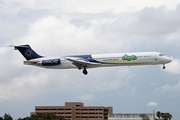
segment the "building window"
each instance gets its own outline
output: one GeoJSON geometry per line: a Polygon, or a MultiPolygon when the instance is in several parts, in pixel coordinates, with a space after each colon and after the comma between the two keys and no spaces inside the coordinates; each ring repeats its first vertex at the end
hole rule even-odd
{"type": "Polygon", "coordinates": [[[56,109],[49,109],[52,110],[58,110],[56,109]]]}
{"type": "Polygon", "coordinates": [[[101,113],[95,113],[98,114],[103,114],[101,113]]]}
{"type": "Polygon", "coordinates": [[[79,114],[81,113],[77,113],[75,114],[79,114]]]}
{"type": "Polygon", "coordinates": [[[79,110],[81,109],[77,109],[75,110],[79,110]]]}
{"type": "Polygon", "coordinates": [[[63,112],[59,112],[58,114],[65,114],[63,112]]]}
{"type": "Polygon", "coordinates": [[[70,109],[64,109],[67,110],[72,110],[70,109]]]}
{"type": "Polygon", "coordinates": [[[38,110],[43,110],[41,109],[35,109],[38,110]]]}
{"type": "Polygon", "coordinates": [[[102,118],[102,116],[96,116],[96,118],[102,118]]]}
{"type": "Polygon", "coordinates": [[[89,118],[95,118],[95,116],[89,116],[89,118]]]}
{"type": "Polygon", "coordinates": [[[57,109],[60,110],[65,110],[63,109],[57,109]]]}
{"type": "Polygon", "coordinates": [[[89,109],[89,111],[95,111],[95,109],[89,109]]]}
{"type": "Polygon", "coordinates": [[[76,118],[80,118],[80,116],[76,116],[76,118]]]}
{"type": "Polygon", "coordinates": [[[88,113],[91,114],[96,114],[94,113],[88,113]]]}
{"type": "Polygon", "coordinates": [[[71,116],[65,116],[65,118],[71,118],[71,116]]]}
{"type": "Polygon", "coordinates": [[[80,107],[82,105],[76,105],[76,107],[80,107]]]}
{"type": "Polygon", "coordinates": [[[104,109],[105,112],[108,112],[108,109],[104,109]]]}
{"type": "Polygon", "coordinates": [[[83,111],[87,111],[89,109],[80,109],[83,111]]]}
{"type": "Polygon", "coordinates": [[[50,110],[48,109],[42,109],[45,110],[50,110]]]}
{"type": "Polygon", "coordinates": [[[87,113],[80,113],[83,114],[89,114],[87,113]]]}
{"type": "Polygon", "coordinates": [[[72,114],[70,113],[64,113],[67,114],[72,114]]]}
{"type": "Polygon", "coordinates": [[[86,116],[81,116],[81,118],[89,118],[86,116]]]}

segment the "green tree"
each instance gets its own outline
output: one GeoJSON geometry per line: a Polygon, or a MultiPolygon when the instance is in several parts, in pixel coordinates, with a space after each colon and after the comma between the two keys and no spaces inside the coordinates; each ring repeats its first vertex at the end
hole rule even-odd
{"type": "Polygon", "coordinates": [[[35,114],[32,114],[30,117],[34,120],[35,118],[35,114]]]}
{"type": "Polygon", "coordinates": [[[3,117],[0,117],[0,120],[4,120],[3,117]]]}
{"type": "Polygon", "coordinates": [[[18,120],[24,120],[22,118],[18,118],[18,120]]]}
{"type": "Polygon", "coordinates": [[[169,117],[169,120],[173,119],[172,118],[172,115],[170,113],[168,119],[169,117]]]}
{"type": "Polygon", "coordinates": [[[42,119],[45,120],[47,120],[47,114],[43,113],[42,115],[42,119]]]}
{"type": "Polygon", "coordinates": [[[6,114],[5,112],[4,119],[5,120],[13,120],[13,119],[10,114],[6,114]]]}
{"type": "Polygon", "coordinates": [[[39,120],[40,119],[42,119],[42,115],[44,114],[40,113],[38,115],[39,120]]]}
{"type": "Polygon", "coordinates": [[[159,110],[156,114],[156,115],[158,118],[160,120],[161,114],[161,112],[159,110]]]}
{"type": "Polygon", "coordinates": [[[165,116],[165,113],[161,113],[161,116],[164,120],[165,116]]]}

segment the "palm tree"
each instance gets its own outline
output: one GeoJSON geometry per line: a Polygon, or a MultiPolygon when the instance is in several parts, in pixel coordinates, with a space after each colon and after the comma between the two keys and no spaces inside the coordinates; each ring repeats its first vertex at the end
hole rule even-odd
{"type": "Polygon", "coordinates": [[[156,115],[158,118],[160,120],[161,114],[161,112],[159,110],[156,114],[156,115]]]}
{"type": "Polygon", "coordinates": [[[170,113],[166,113],[166,118],[168,118],[168,120],[171,120],[172,116],[170,113]]]}
{"type": "Polygon", "coordinates": [[[165,113],[161,113],[161,116],[164,120],[165,116],[165,113]]]}
{"type": "Polygon", "coordinates": [[[36,113],[35,118],[36,120],[39,119],[39,115],[37,114],[36,113]]]}
{"type": "Polygon", "coordinates": [[[44,113],[42,115],[43,120],[46,120],[47,119],[47,115],[48,114],[44,113]]]}
{"type": "Polygon", "coordinates": [[[42,113],[40,113],[38,115],[40,120],[41,118],[42,120],[42,113]]]}
{"type": "Polygon", "coordinates": [[[49,113],[47,113],[47,118],[48,120],[51,119],[51,114],[49,113]]]}
{"type": "Polygon", "coordinates": [[[171,120],[172,116],[173,115],[169,114],[169,120],[171,120]]]}
{"type": "Polygon", "coordinates": [[[33,114],[32,113],[31,118],[34,120],[35,119],[35,115],[33,114]]]}
{"type": "Polygon", "coordinates": [[[6,114],[5,112],[4,119],[5,120],[13,120],[13,119],[10,114],[6,114]]]}
{"type": "Polygon", "coordinates": [[[52,117],[54,120],[56,119],[56,115],[54,113],[52,117]]]}

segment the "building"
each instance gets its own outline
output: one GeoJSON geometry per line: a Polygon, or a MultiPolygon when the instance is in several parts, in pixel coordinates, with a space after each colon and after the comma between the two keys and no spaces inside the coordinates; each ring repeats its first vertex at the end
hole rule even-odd
{"type": "Polygon", "coordinates": [[[108,120],[108,116],[109,112],[111,115],[113,111],[113,108],[111,107],[95,106],[84,106],[84,103],[80,102],[67,102],[66,101],[65,106],[35,106],[35,112],[31,112],[31,116],[32,114],[47,113],[54,113],[56,115],[60,115],[65,118],[67,119],[70,118],[72,120],[103,120],[108,120]]]}
{"type": "Polygon", "coordinates": [[[140,116],[141,114],[145,114],[151,119],[149,120],[154,120],[154,114],[144,113],[139,114],[135,113],[131,113],[125,114],[117,113],[119,114],[108,114],[108,120],[143,120],[140,116]]]}

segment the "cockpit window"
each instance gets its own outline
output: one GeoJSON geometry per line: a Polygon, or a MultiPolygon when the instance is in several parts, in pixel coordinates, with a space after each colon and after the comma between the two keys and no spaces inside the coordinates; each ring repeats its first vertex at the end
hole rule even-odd
{"type": "Polygon", "coordinates": [[[164,56],[164,54],[162,53],[160,53],[159,56],[164,56]]]}

